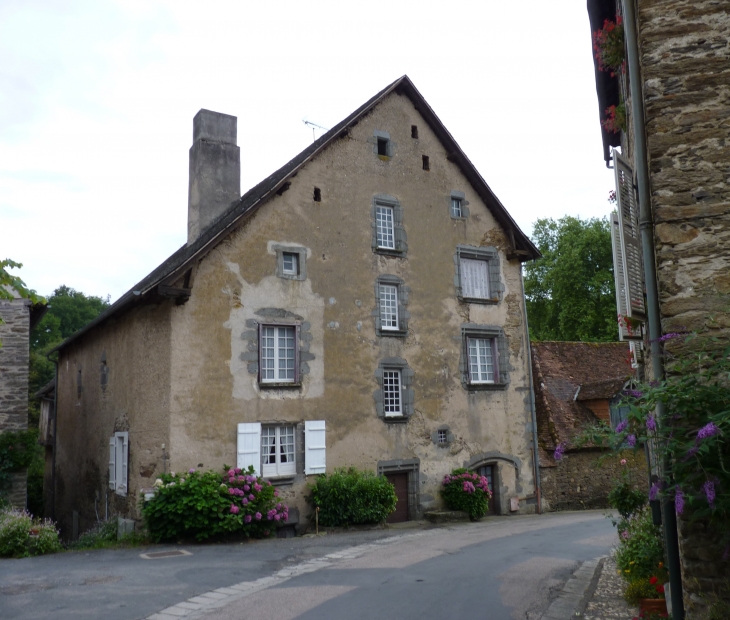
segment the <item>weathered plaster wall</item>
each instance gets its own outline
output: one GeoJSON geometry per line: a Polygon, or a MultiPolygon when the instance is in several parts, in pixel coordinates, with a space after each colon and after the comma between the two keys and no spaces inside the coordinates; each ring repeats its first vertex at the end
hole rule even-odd
{"type": "Polygon", "coordinates": [[[548,511],[593,509],[608,507],[608,495],[615,482],[628,475],[635,483],[637,487],[648,492],[646,459],[643,451],[624,451],[620,456],[608,455],[603,451],[597,450],[570,451],[553,467],[540,467],[543,508],[548,511]],[[621,464],[621,459],[626,460],[626,465],[621,464]]]}
{"type": "Polygon", "coordinates": [[[165,466],[163,445],[169,450],[170,367],[170,332],[169,309],[173,302],[137,308],[97,328],[63,350],[59,360],[55,514],[66,537],[70,537],[73,511],[79,512],[79,533],[94,525],[97,513],[103,520],[108,500],[109,514],[137,519],[140,488],[149,488],[165,466]],[[129,492],[124,498],[108,488],[109,439],[116,431],[129,431],[129,492]],[[106,386],[102,384],[102,374],[106,374],[106,386]]]}
{"type": "MultiPolygon", "coordinates": [[[[0,300],[0,315],[4,322],[0,327],[0,432],[28,429],[29,336],[30,324],[29,303],[26,299],[0,300]]],[[[26,484],[26,471],[13,474],[8,498],[12,505],[25,508],[27,495],[26,484]]]]}
{"type": "MultiPolygon", "coordinates": [[[[726,2],[711,0],[640,0],[638,13],[653,214],[655,222],[656,259],[663,332],[694,331],[726,340],[730,337],[730,164],[730,13],[726,2]]],[[[701,618],[711,588],[724,592],[723,596],[730,602],[728,583],[716,578],[719,564],[716,557],[705,551],[712,547],[713,539],[701,528],[683,524],[680,531],[687,619],[701,618]]],[[[667,348],[675,348],[678,343],[669,341],[667,348]]]]}
{"type": "MultiPolygon", "coordinates": [[[[438,481],[452,468],[462,466],[475,455],[495,451],[519,458],[523,464],[518,480],[512,467],[502,467],[506,495],[528,496],[534,492],[531,461],[526,356],[519,264],[506,258],[507,240],[486,208],[407,98],[393,94],[353,128],[349,136],[339,140],[301,169],[286,192],[274,198],[197,265],[189,302],[172,309],[172,470],[179,470],[200,465],[217,469],[236,460],[236,426],[237,422],[327,420],[327,469],[349,465],[375,470],[379,461],[420,458],[421,508],[438,505],[438,481]],[[261,390],[252,369],[251,332],[274,309],[286,311],[307,324],[308,373],[303,376],[301,389],[261,390]],[[461,324],[473,323],[503,326],[510,346],[511,382],[505,391],[466,392],[460,377],[461,324]],[[497,247],[500,257],[503,300],[494,306],[458,302],[454,284],[454,256],[457,244],[497,247]],[[381,359],[402,357],[414,372],[415,413],[406,423],[384,423],[376,414],[373,393],[378,387],[374,374],[381,359]],[[409,330],[406,338],[376,336],[374,284],[380,274],[399,276],[409,289],[409,330]],[[401,204],[409,251],[403,259],[372,253],[371,204],[376,193],[394,196],[401,204]],[[276,244],[307,248],[306,281],[277,278],[276,257],[272,249],[276,244]],[[449,213],[451,190],[465,191],[471,213],[467,220],[453,220],[449,213]],[[385,162],[372,151],[374,130],[388,131],[393,145],[393,157],[385,162]],[[447,450],[435,446],[431,434],[442,423],[448,423],[455,438],[447,450]],[[422,154],[430,157],[430,172],[422,169],[422,154]],[[313,200],[314,187],[321,189],[321,203],[313,200]],[[410,138],[413,124],[418,126],[419,139],[410,138]]],[[[281,489],[289,502],[302,507],[303,477],[295,485],[281,489]]]]}

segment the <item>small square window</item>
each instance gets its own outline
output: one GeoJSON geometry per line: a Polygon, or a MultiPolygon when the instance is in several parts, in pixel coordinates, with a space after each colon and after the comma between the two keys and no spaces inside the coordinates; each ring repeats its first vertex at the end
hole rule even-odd
{"type": "Polygon", "coordinates": [[[282,256],[283,262],[282,272],[287,275],[299,275],[299,256],[297,253],[283,252],[282,256]]]}
{"type": "Polygon", "coordinates": [[[448,443],[448,434],[447,430],[443,429],[438,429],[437,434],[437,443],[440,444],[444,444],[448,443]]]}
{"type": "Polygon", "coordinates": [[[376,223],[377,247],[388,249],[395,249],[394,220],[394,207],[376,204],[376,223]]]}
{"type": "Polygon", "coordinates": [[[388,140],[384,138],[377,138],[377,150],[379,156],[388,156],[388,140]]]}
{"type": "Polygon", "coordinates": [[[386,417],[402,415],[401,373],[401,371],[396,369],[385,369],[383,372],[383,410],[386,417]]]}
{"type": "Polygon", "coordinates": [[[451,216],[455,218],[459,218],[463,217],[462,203],[462,199],[458,198],[451,198],[451,216]]]}

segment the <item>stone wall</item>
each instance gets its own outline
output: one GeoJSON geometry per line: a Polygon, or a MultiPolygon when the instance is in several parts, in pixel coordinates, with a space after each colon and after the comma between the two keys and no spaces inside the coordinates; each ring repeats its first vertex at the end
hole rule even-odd
{"type": "Polygon", "coordinates": [[[599,450],[584,450],[566,453],[561,461],[554,467],[540,467],[542,505],[544,510],[549,511],[608,508],[607,497],[615,481],[621,478],[626,471],[636,483],[637,487],[646,487],[647,468],[644,451],[626,451],[618,456],[599,450]],[[621,459],[626,460],[626,465],[621,464],[621,459]]]}
{"type": "MultiPolygon", "coordinates": [[[[0,315],[5,323],[0,326],[0,401],[0,432],[28,429],[28,380],[29,358],[29,339],[30,319],[28,302],[22,298],[8,301],[0,301],[0,315]]],[[[12,475],[10,498],[11,504],[24,508],[26,504],[26,472],[12,475]]]]}
{"type": "MultiPolygon", "coordinates": [[[[655,228],[656,260],[663,332],[692,331],[726,340],[730,338],[730,151],[727,144],[730,137],[730,16],[727,3],[714,0],[639,0],[638,17],[652,206],[655,228]]],[[[727,563],[720,563],[716,542],[703,525],[683,523],[679,529],[687,619],[704,617],[702,600],[710,591],[724,588],[724,597],[729,600],[727,563]]],[[[668,348],[679,348],[676,342],[669,341],[668,348]]]]}

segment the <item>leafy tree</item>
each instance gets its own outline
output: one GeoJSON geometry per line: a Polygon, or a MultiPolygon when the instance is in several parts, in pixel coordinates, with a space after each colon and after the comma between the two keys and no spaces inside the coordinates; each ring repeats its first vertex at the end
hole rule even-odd
{"type": "Polygon", "coordinates": [[[547,340],[599,342],[617,340],[617,324],[610,229],[607,218],[585,220],[567,215],[557,221],[551,218],[536,220],[532,240],[544,257],[525,266],[525,293],[531,339],[541,341],[547,340]]]}

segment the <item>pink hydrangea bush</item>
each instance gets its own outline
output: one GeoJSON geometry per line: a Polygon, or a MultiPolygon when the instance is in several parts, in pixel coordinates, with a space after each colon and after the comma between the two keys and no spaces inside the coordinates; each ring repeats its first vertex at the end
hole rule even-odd
{"type": "Polygon", "coordinates": [[[155,495],[151,500],[143,502],[142,511],[151,538],[156,541],[195,538],[199,540],[236,534],[258,538],[268,536],[276,525],[285,523],[288,518],[288,506],[278,501],[278,491],[267,481],[255,474],[251,466],[246,470],[225,467],[223,475],[210,471],[202,472],[191,469],[183,475],[164,474],[155,482],[155,495]]]}
{"type": "Polygon", "coordinates": [[[488,512],[488,503],[492,496],[486,477],[460,468],[445,476],[442,482],[441,494],[449,510],[457,510],[467,512],[471,520],[478,520],[488,512]]]}

